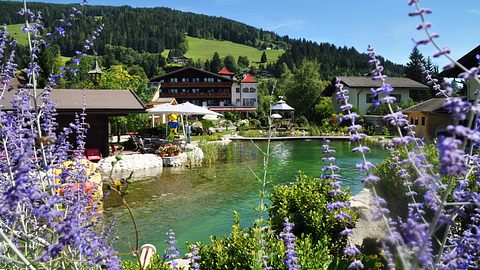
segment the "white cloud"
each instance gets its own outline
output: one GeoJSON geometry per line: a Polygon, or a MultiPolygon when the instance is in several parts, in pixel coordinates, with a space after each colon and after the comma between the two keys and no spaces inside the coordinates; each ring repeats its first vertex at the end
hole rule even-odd
{"type": "Polygon", "coordinates": [[[287,20],[287,21],[270,25],[267,29],[270,30],[274,31],[278,31],[279,29],[290,28],[296,28],[300,27],[306,23],[304,20],[287,20]]]}
{"type": "Polygon", "coordinates": [[[469,13],[480,16],[480,10],[478,9],[469,9],[468,11],[467,9],[467,13],[469,13]]]}

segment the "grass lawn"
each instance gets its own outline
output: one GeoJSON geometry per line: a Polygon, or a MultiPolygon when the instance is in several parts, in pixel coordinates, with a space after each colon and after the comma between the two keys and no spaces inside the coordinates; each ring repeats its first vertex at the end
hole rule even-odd
{"type": "MultiPolygon", "coordinates": [[[[189,48],[185,56],[194,60],[200,59],[204,61],[212,59],[214,53],[218,52],[220,57],[223,58],[228,55],[232,55],[237,60],[239,56],[247,56],[250,62],[250,65],[258,66],[261,58],[263,51],[256,48],[228,41],[209,40],[187,36],[189,48]]],[[[266,50],[267,63],[274,63],[284,52],[283,50],[266,50]]],[[[162,56],[167,57],[170,50],[166,49],[162,52],[162,56]]]]}
{"type": "Polygon", "coordinates": [[[27,36],[26,34],[22,32],[21,27],[25,24],[14,24],[10,25],[7,25],[7,30],[9,34],[9,36],[16,40],[19,45],[24,45],[24,46],[28,45],[28,41],[27,36]]]}

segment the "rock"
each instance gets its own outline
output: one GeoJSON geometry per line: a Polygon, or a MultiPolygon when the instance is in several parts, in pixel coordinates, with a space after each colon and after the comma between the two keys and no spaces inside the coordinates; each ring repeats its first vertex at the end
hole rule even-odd
{"type": "MultiPolygon", "coordinates": [[[[127,172],[143,170],[154,168],[162,167],[163,163],[162,158],[154,154],[133,154],[131,155],[125,155],[117,162],[113,168],[113,173],[123,172],[127,172]]],[[[110,156],[99,161],[98,166],[99,170],[104,174],[109,174],[112,170],[112,162],[116,161],[116,156],[110,156]]]]}
{"type": "Polygon", "coordinates": [[[382,239],[385,235],[386,227],[383,221],[372,220],[371,216],[371,212],[373,209],[369,202],[373,199],[373,195],[369,189],[363,189],[360,193],[350,198],[351,207],[358,215],[358,219],[355,227],[351,233],[348,238],[348,243],[353,246],[355,245],[362,246],[364,239],[368,238],[378,240],[382,239]]]}
{"type": "Polygon", "coordinates": [[[201,165],[204,158],[204,154],[202,150],[198,147],[191,145],[187,145],[185,151],[176,156],[168,157],[163,158],[164,166],[169,167],[177,167],[186,165],[192,167],[199,166],[201,165]]]}

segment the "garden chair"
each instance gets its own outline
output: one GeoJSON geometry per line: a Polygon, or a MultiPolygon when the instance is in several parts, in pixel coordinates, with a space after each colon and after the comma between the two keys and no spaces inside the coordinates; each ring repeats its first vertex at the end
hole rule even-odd
{"type": "Polygon", "coordinates": [[[151,259],[155,254],[156,252],[156,247],[150,244],[143,244],[139,251],[139,255],[140,269],[146,269],[150,263],[151,259]]]}
{"type": "Polygon", "coordinates": [[[97,162],[101,160],[103,158],[101,153],[100,149],[96,148],[86,148],[85,151],[85,155],[88,160],[92,162],[97,162]]]}

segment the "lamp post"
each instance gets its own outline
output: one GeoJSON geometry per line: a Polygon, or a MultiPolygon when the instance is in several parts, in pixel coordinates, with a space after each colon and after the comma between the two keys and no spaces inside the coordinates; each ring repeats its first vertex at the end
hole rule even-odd
{"type": "Polygon", "coordinates": [[[92,70],[88,71],[88,73],[94,85],[96,86],[99,84],[101,77],[103,73],[98,62],[96,57],[95,56],[95,61],[92,70]]]}

